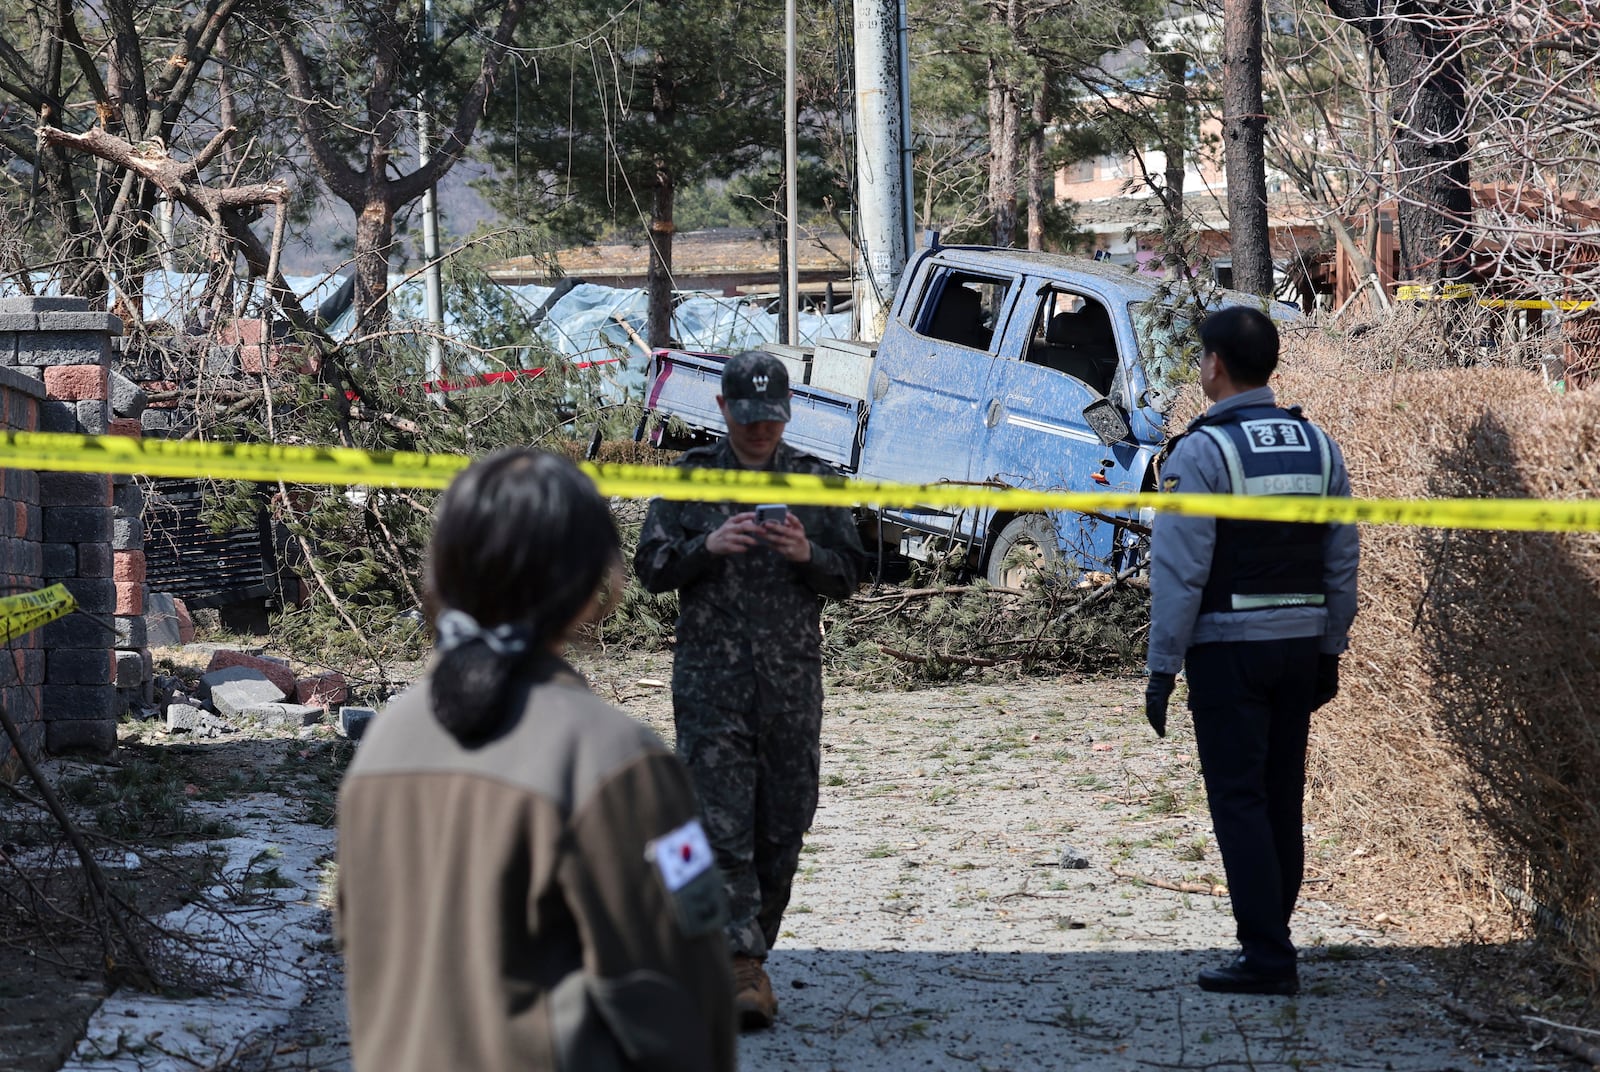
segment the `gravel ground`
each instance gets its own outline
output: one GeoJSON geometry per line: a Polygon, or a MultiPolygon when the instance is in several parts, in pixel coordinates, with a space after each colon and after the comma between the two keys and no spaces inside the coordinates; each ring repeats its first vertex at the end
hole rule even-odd
{"type": "MultiPolygon", "coordinates": [[[[1196,971],[1226,961],[1233,947],[1228,902],[1210,889],[1222,879],[1185,718],[1160,742],[1143,722],[1137,678],[1071,679],[957,685],[906,692],[832,686],[824,729],[823,793],[779,947],[768,962],[781,1005],[776,1028],[741,1039],[741,1069],[887,1070],[1206,1069],[1322,1068],[1415,1070],[1567,1068],[1560,1055],[1514,1036],[1486,1034],[1448,1016],[1439,999],[1447,992],[1403,929],[1354,921],[1322,898],[1337,884],[1337,848],[1308,833],[1314,856],[1295,932],[1303,951],[1301,996],[1295,999],[1211,996],[1193,986],[1196,971]]],[[[336,958],[311,941],[304,954],[314,977],[295,1010],[236,1068],[348,1070],[336,958]]],[[[601,693],[671,736],[668,657],[605,658],[592,654],[581,660],[601,693]]]]}

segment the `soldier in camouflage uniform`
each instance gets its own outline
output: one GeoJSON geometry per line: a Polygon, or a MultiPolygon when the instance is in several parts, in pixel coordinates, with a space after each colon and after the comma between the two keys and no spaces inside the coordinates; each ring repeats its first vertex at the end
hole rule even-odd
{"type": "MultiPolygon", "coordinates": [[[[777,938],[805,835],[818,804],[822,702],[819,614],[823,598],[848,598],[867,562],[850,509],[794,506],[783,521],[757,521],[755,512],[731,503],[655,501],[649,508],[635,559],[636,572],[650,592],[681,591],[672,687],[678,752],[691,771],[732,905],[727,935],[734,958],[737,1006],[743,1027],[770,1026],[777,1007],[762,962],[777,938]]],[[[682,466],[838,475],[831,466],[781,441],[789,415],[789,380],[783,364],[763,351],[745,351],[726,362],[718,401],[730,432],[723,441],[685,453],[682,466]]]]}

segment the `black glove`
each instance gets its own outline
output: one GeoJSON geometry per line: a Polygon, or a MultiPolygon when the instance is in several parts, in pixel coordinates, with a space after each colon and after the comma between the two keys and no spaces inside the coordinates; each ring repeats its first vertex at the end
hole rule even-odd
{"type": "Polygon", "coordinates": [[[1168,703],[1175,686],[1175,674],[1151,672],[1149,676],[1145,696],[1145,713],[1148,721],[1159,737],[1164,738],[1165,734],[1168,703]]]}
{"type": "Polygon", "coordinates": [[[1312,709],[1316,710],[1330,701],[1338,694],[1339,686],[1338,677],[1339,655],[1323,653],[1319,655],[1312,709]]]}

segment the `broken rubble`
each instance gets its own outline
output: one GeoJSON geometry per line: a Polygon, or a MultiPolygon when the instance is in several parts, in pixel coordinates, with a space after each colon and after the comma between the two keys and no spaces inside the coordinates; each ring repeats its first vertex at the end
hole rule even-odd
{"type": "Polygon", "coordinates": [[[174,703],[167,708],[166,725],[168,733],[186,732],[201,737],[212,737],[219,736],[230,729],[212,713],[202,708],[187,704],[174,703]]]}
{"type": "Polygon", "coordinates": [[[206,690],[211,704],[219,714],[230,719],[236,718],[246,709],[256,705],[282,702],[286,697],[287,693],[259,670],[242,666],[231,666],[202,675],[202,688],[206,690]]]}
{"type": "Polygon", "coordinates": [[[281,690],[284,697],[295,696],[297,688],[295,676],[284,661],[253,655],[229,649],[220,649],[214,652],[207,668],[208,673],[232,667],[243,667],[258,671],[281,690]]]}
{"type": "Polygon", "coordinates": [[[326,709],[320,706],[288,703],[265,703],[245,708],[240,715],[243,719],[257,723],[263,727],[272,729],[299,728],[313,725],[323,718],[326,709]]]}
{"type": "Polygon", "coordinates": [[[331,671],[297,680],[295,694],[297,702],[322,707],[333,707],[345,703],[349,698],[349,692],[346,680],[342,674],[331,671]]]}
{"type": "Polygon", "coordinates": [[[364,734],[377,713],[375,709],[367,707],[346,706],[340,709],[339,720],[339,729],[341,734],[351,740],[359,740],[364,734]]]}

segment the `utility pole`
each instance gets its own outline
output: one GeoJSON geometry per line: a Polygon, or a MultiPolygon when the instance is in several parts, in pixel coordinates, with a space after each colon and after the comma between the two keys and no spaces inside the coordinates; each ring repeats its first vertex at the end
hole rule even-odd
{"type": "MultiPolygon", "coordinates": [[[[425,316],[431,331],[427,344],[426,382],[438,382],[444,378],[442,341],[444,304],[443,300],[438,228],[438,209],[435,185],[431,184],[423,192],[423,253],[426,264],[424,273],[425,289],[425,316]]],[[[425,100],[418,98],[418,130],[419,164],[425,167],[430,161],[430,118],[425,100]]],[[[430,0],[424,0],[424,38],[431,43],[434,39],[430,0]]],[[[442,403],[443,393],[434,395],[442,403]]]]}
{"type": "Polygon", "coordinates": [[[787,254],[785,268],[785,342],[790,345],[799,345],[798,203],[797,184],[798,126],[797,63],[797,0],[786,0],[785,17],[785,170],[787,254]]]}
{"type": "Polygon", "coordinates": [[[905,100],[909,92],[903,76],[905,65],[902,60],[903,4],[898,0],[855,0],[854,9],[857,182],[855,219],[860,253],[855,302],[860,339],[878,340],[910,252],[904,149],[909,141],[905,100]]]}

